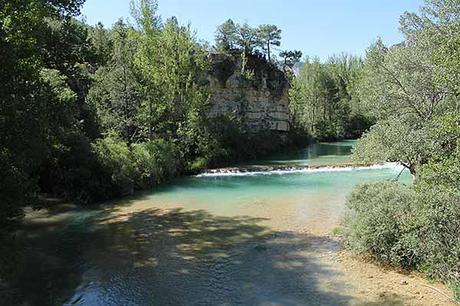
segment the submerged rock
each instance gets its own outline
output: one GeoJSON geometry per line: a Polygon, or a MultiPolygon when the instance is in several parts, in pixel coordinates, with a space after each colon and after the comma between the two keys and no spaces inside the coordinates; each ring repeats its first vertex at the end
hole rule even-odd
{"type": "Polygon", "coordinates": [[[260,252],[265,251],[267,250],[267,246],[259,244],[255,246],[254,249],[260,252]]]}

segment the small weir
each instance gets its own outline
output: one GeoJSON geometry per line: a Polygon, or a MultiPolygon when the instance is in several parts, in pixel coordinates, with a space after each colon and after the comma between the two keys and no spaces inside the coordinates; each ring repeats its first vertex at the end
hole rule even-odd
{"type": "Polygon", "coordinates": [[[197,175],[196,177],[230,176],[266,175],[279,175],[299,173],[309,173],[334,172],[368,170],[389,169],[398,169],[402,171],[403,167],[397,163],[387,163],[365,164],[341,163],[343,164],[329,165],[283,166],[261,166],[239,167],[229,167],[225,168],[211,169],[197,175]]]}

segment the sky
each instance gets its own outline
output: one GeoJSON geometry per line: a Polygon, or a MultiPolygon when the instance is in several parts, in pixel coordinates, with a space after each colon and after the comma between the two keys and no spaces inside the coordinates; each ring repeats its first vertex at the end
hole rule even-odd
{"type": "MultiPolygon", "coordinates": [[[[159,0],[159,14],[165,19],[175,15],[182,24],[190,22],[198,38],[213,43],[216,27],[229,18],[239,23],[247,22],[254,27],[260,24],[276,24],[282,31],[282,42],[281,49],[292,50],[301,50],[305,56],[317,56],[323,60],[334,54],[346,53],[363,56],[370,45],[377,37],[381,37],[384,42],[389,45],[400,42],[403,38],[398,29],[400,15],[406,11],[417,12],[424,0],[225,0],[159,0]]],[[[125,19],[130,16],[129,0],[86,0],[82,13],[89,24],[95,24],[100,21],[108,28],[121,17],[125,19]]]]}

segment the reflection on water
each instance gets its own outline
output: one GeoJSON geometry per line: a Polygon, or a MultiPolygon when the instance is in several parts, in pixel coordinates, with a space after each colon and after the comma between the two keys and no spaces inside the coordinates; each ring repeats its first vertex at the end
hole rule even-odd
{"type": "MultiPolygon", "coordinates": [[[[180,179],[153,192],[147,192],[104,209],[92,210],[74,209],[48,213],[44,211],[29,215],[24,228],[17,233],[17,238],[1,244],[0,304],[59,305],[63,303],[86,305],[199,305],[335,305],[348,303],[353,298],[345,294],[346,283],[332,265],[321,260],[321,254],[336,250],[339,246],[324,235],[337,225],[345,209],[344,203],[347,193],[359,182],[392,179],[398,174],[399,169],[386,168],[355,171],[304,173],[231,177],[192,177],[180,179]]],[[[324,144],[303,151],[308,153],[307,163],[348,157],[350,146],[348,142],[331,145],[324,144]]]]}
{"type": "Polygon", "coordinates": [[[277,153],[258,161],[253,161],[243,164],[246,165],[298,165],[302,166],[307,165],[328,165],[346,163],[350,162],[350,154],[353,146],[356,142],[356,140],[345,140],[345,141],[330,143],[314,143],[305,148],[277,153]]]}

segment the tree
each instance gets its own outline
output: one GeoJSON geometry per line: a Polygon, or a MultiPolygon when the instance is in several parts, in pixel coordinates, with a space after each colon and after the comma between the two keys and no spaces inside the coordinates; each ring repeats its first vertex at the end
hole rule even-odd
{"type": "Polygon", "coordinates": [[[412,187],[394,183],[377,183],[372,186],[360,186],[353,193],[348,204],[351,209],[345,228],[345,236],[351,248],[367,252],[384,261],[421,270],[431,277],[443,280],[451,288],[456,299],[460,301],[460,220],[460,195],[458,185],[460,178],[460,129],[458,68],[460,67],[459,50],[460,1],[456,0],[426,0],[420,14],[406,13],[401,17],[401,29],[405,36],[405,42],[387,49],[379,39],[369,50],[359,88],[360,97],[377,118],[377,123],[356,145],[353,154],[361,159],[397,161],[410,170],[414,180],[412,187]],[[376,231],[375,220],[379,220],[380,231],[376,231]]]}
{"type": "Polygon", "coordinates": [[[43,1],[45,6],[49,13],[56,14],[60,17],[67,17],[76,16],[80,14],[80,10],[83,5],[85,2],[85,0],[47,0],[43,1]]]}
{"type": "Polygon", "coordinates": [[[227,51],[232,49],[236,47],[237,41],[237,33],[238,29],[234,22],[230,19],[229,19],[217,28],[215,37],[216,45],[217,50],[222,51],[227,51]]]}
{"type": "Polygon", "coordinates": [[[93,27],[90,27],[88,31],[88,36],[91,46],[93,50],[92,54],[94,55],[93,62],[97,62],[101,66],[105,66],[110,59],[113,46],[110,38],[110,34],[108,29],[104,28],[104,24],[100,23],[100,22],[93,27]]]}
{"type": "Polygon", "coordinates": [[[158,10],[158,0],[131,0],[130,3],[131,14],[135,21],[137,26],[137,30],[146,32],[147,34],[152,35],[160,29],[161,25],[161,20],[160,16],[156,14],[158,10]]]}
{"type": "Polygon", "coordinates": [[[256,31],[257,33],[258,40],[260,41],[262,48],[266,53],[267,55],[268,61],[271,62],[271,51],[270,47],[273,46],[280,46],[281,42],[281,29],[278,29],[277,26],[273,25],[263,24],[258,27],[256,31]]]}
{"type": "Polygon", "coordinates": [[[298,50],[296,50],[290,51],[286,50],[279,53],[281,54],[278,54],[282,57],[283,61],[283,69],[285,70],[288,68],[292,70],[295,65],[300,62],[302,56],[302,52],[298,50]]]}
{"type": "Polygon", "coordinates": [[[251,54],[256,47],[260,45],[260,40],[257,32],[256,29],[252,28],[246,21],[243,25],[237,25],[236,40],[237,44],[243,51],[245,55],[251,54]]]}
{"type": "Polygon", "coordinates": [[[438,82],[445,84],[458,95],[460,92],[460,80],[459,76],[460,66],[460,61],[458,60],[460,56],[460,6],[457,0],[433,0],[431,1],[425,1],[425,5],[421,10],[420,14],[410,13],[406,12],[401,18],[401,30],[409,37],[419,37],[423,36],[427,39],[433,42],[433,53],[436,66],[435,76],[438,82]]]}
{"type": "Polygon", "coordinates": [[[77,95],[76,107],[74,112],[75,118],[79,120],[85,133],[93,139],[97,137],[98,133],[94,116],[87,104],[86,99],[92,81],[91,74],[103,63],[98,61],[99,59],[89,37],[89,27],[85,24],[75,19],[66,19],[46,19],[47,35],[40,38],[40,44],[42,48],[43,59],[45,67],[57,70],[66,77],[66,83],[77,95]]]}
{"type": "MultiPolygon", "coordinates": [[[[442,45],[436,35],[431,35],[433,27],[437,21],[429,22],[421,17],[411,14],[405,14],[401,20],[401,28],[406,37],[405,42],[390,48],[385,47],[380,39],[368,50],[362,81],[359,86],[360,98],[368,108],[378,119],[383,120],[388,124],[408,126],[409,130],[404,133],[395,133],[391,143],[377,141],[380,145],[376,146],[365,143],[375,138],[370,134],[378,132],[377,128],[372,131],[358,143],[357,152],[361,151],[361,146],[364,148],[360,154],[370,156],[375,155],[368,150],[379,150],[380,155],[392,156],[391,160],[400,162],[411,171],[414,177],[421,166],[427,162],[434,151],[430,144],[434,142],[424,136],[422,147],[412,146],[413,152],[408,153],[405,147],[407,134],[427,135],[425,131],[431,127],[435,118],[455,110],[458,106],[455,87],[439,78],[440,72],[446,70],[437,63],[438,50],[442,50],[442,45]],[[407,155],[418,156],[409,160],[407,155]],[[402,149],[395,152],[395,148],[402,149]]],[[[450,8],[444,5],[442,0],[435,7],[439,13],[455,16],[455,9],[449,14],[444,11],[450,8]]],[[[398,130],[397,126],[387,126],[383,129],[398,130]]]]}
{"type": "Polygon", "coordinates": [[[331,57],[323,65],[318,58],[311,60],[307,58],[297,77],[293,79],[290,93],[291,101],[290,105],[293,123],[295,127],[318,139],[334,139],[346,137],[359,137],[370,125],[370,119],[368,115],[356,106],[357,95],[354,88],[362,68],[361,61],[357,58],[344,55],[340,57],[331,57]]]}
{"type": "Polygon", "coordinates": [[[415,179],[415,176],[420,167],[428,161],[434,151],[438,149],[436,145],[431,138],[429,126],[425,125],[415,128],[418,124],[409,115],[409,118],[399,117],[378,121],[359,141],[353,152],[355,160],[369,162],[381,161],[398,162],[408,169],[415,179]]]}
{"type": "MultiPolygon", "coordinates": [[[[201,129],[208,105],[207,91],[202,81],[202,77],[207,68],[206,59],[206,51],[196,40],[189,25],[185,26],[180,25],[176,18],[170,18],[160,27],[152,29],[140,25],[140,32],[138,37],[139,47],[135,56],[135,65],[140,74],[143,86],[142,103],[139,117],[144,128],[148,126],[148,139],[161,138],[171,142],[178,142],[182,161],[195,158],[198,153],[197,148],[198,135],[201,129]]],[[[155,11],[149,11],[150,16],[144,14],[143,19],[155,19],[155,11]]]]}
{"type": "Polygon", "coordinates": [[[141,137],[140,132],[141,127],[137,117],[140,106],[140,85],[133,61],[137,46],[136,42],[133,38],[132,29],[123,22],[123,20],[119,20],[113,27],[111,31],[111,44],[113,48],[112,54],[107,66],[99,68],[95,75],[95,82],[90,90],[89,100],[95,109],[104,133],[107,134],[115,133],[130,145],[141,137]]]}
{"type": "Polygon", "coordinates": [[[157,68],[161,64],[161,47],[159,37],[161,33],[161,20],[157,14],[158,1],[150,0],[131,1],[131,13],[136,21],[137,30],[135,34],[139,44],[134,57],[134,64],[142,79],[145,80],[142,87],[141,110],[139,118],[142,123],[142,134],[150,140],[154,140],[155,126],[159,121],[165,109],[162,103],[163,98],[161,89],[164,81],[157,68]]]}
{"type": "Polygon", "coordinates": [[[366,59],[363,82],[360,90],[364,103],[368,105],[379,118],[386,118],[393,115],[404,114],[410,114],[423,121],[429,121],[434,116],[443,112],[451,106],[453,101],[449,98],[453,93],[435,83],[435,67],[432,60],[434,47],[429,40],[420,37],[415,44],[409,41],[402,45],[386,48],[379,39],[369,50],[366,59]]]}
{"type": "MultiPolygon", "coordinates": [[[[420,269],[430,277],[445,281],[452,290],[455,298],[459,301],[460,277],[460,265],[458,259],[460,255],[460,192],[458,185],[460,178],[460,138],[459,111],[435,119],[436,123],[427,133],[440,144],[429,161],[420,167],[414,185],[408,186],[395,182],[379,182],[357,186],[349,198],[347,204],[350,209],[345,221],[344,232],[346,245],[356,251],[369,253],[379,260],[398,266],[420,269]]],[[[417,135],[407,135],[408,146],[416,144],[417,140],[411,140],[417,135]]],[[[422,140],[417,145],[425,147],[422,140]]],[[[388,139],[394,134],[390,131],[388,139]]],[[[412,148],[405,151],[412,152],[412,148]]]]}
{"type": "Polygon", "coordinates": [[[50,34],[47,19],[57,19],[61,20],[77,14],[83,1],[79,0],[21,1],[14,0],[3,3],[0,7],[0,63],[2,67],[0,74],[0,142],[3,146],[0,150],[0,168],[3,175],[9,177],[2,179],[0,190],[1,216],[3,220],[20,215],[22,206],[29,204],[34,200],[37,189],[37,175],[40,165],[48,154],[53,137],[49,137],[48,132],[53,131],[52,126],[54,118],[50,118],[49,110],[66,102],[57,97],[52,89],[54,82],[50,82],[50,74],[41,72],[46,68],[45,52],[50,52],[42,47],[42,38],[50,34]]]}

